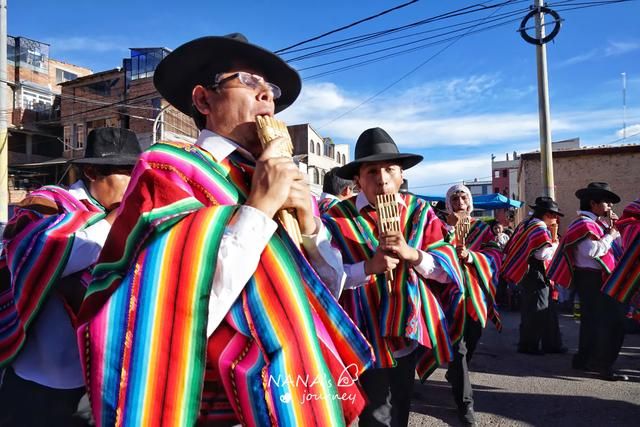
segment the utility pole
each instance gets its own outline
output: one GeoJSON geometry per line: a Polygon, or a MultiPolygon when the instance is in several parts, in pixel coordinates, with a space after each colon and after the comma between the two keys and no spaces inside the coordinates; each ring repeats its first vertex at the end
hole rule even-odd
{"type": "Polygon", "coordinates": [[[6,80],[7,82],[7,0],[0,0],[0,225],[5,224],[8,220],[8,199],[9,195],[8,188],[8,134],[7,130],[8,124],[7,89],[6,80]]]}
{"type": "MultiPolygon", "coordinates": [[[[542,171],[543,194],[547,196],[555,199],[553,162],[552,155],[552,141],[550,125],[550,112],[548,86],[546,45],[541,44],[536,46],[537,75],[538,85],[539,132],[540,136],[541,165],[542,171]]],[[[536,36],[540,41],[545,37],[544,20],[544,13],[540,12],[535,14],[536,30],[536,36]]],[[[537,9],[543,6],[543,0],[534,0],[534,5],[537,9]]]]}
{"type": "Polygon", "coordinates": [[[623,85],[622,89],[623,89],[622,93],[623,97],[623,140],[626,140],[626,72],[622,72],[624,73],[621,73],[622,77],[622,85],[623,85]]]}

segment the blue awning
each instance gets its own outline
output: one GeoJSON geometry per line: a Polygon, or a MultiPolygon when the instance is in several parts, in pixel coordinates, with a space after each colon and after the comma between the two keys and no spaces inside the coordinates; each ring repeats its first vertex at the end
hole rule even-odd
{"type": "MultiPolygon", "coordinates": [[[[478,209],[487,210],[497,209],[520,208],[523,204],[523,202],[513,199],[508,198],[501,194],[496,193],[477,196],[473,196],[473,200],[474,208],[478,209]]],[[[429,201],[445,201],[445,196],[439,196],[417,195],[419,197],[429,201]]]]}

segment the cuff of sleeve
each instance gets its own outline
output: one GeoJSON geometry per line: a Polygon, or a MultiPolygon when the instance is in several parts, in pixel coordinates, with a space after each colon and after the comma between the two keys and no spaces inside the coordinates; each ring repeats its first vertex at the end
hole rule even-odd
{"type": "Polygon", "coordinates": [[[277,229],[277,223],[261,211],[249,206],[241,205],[224,232],[227,234],[233,234],[240,240],[245,239],[255,243],[264,242],[263,248],[277,229]]]}
{"type": "Polygon", "coordinates": [[[363,261],[353,264],[349,265],[345,265],[345,272],[347,275],[347,280],[345,284],[345,289],[354,289],[359,287],[367,283],[369,279],[369,275],[365,274],[365,262],[363,261]]]}
{"type": "Polygon", "coordinates": [[[312,234],[302,234],[302,243],[305,249],[317,248],[320,244],[327,241],[326,235],[323,231],[323,227],[322,223],[318,217],[314,217],[314,221],[316,225],[316,233],[312,234]]]}
{"type": "Polygon", "coordinates": [[[83,230],[88,240],[92,241],[103,247],[109,233],[111,226],[109,222],[103,219],[88,227],[83,230]]]}
{"type": "Polygon", "coordinates": [[[421,257],[420,263],[414,266],[415,270],[423,277],[427,277],[434,271],[435,267],[435,261],[432,255],[426,252],[419,250],[421,257]]]}

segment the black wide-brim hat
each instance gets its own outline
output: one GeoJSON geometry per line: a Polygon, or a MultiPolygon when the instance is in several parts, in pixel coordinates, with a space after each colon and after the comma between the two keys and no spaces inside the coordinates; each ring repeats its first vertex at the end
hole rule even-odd
{"type": "Polygon", "coordinates": [[[142,152],[141,147],[135,133],[127,129],[122,128],[105,127],[94,129],[88,134],[84,157],[82,158],[71,160],[72,163],[81,164],[110,165],[119,166],[133,166],[142,152]]]}
{"type": "Polygon", "coordinates": [[[544,211],[554,213],[562,217],[565,215],[559,210],[559,206],[557,202],[555,202],[552,198],[544,196],[536,198],[534,205],[529,205],[530,208],[534,209],[534,211],[544,211]]]}
{"type": "Polygon", "coordinates": [[[207,36],[187,42],[174,50],[159,63],[154,72],[154,84],[159,93],[170,103],[180,111],[190,116],[192,112],[192,92],[194,87],[198,85],[206,86],[214,84],[215,77],[218,73],[230,71],[233,65],[245,66],[255,69],[265,80],[278,86],[282,92],[280,98],[274,100],[276,113],[290,106],[299,95],[301,88],[301,80],[298,73],[276,54],[248,42],[247,38],[238,32],[224,36],[207,36]]]}
{"type": "Polygon", "coordinates": [[[610,201],[613,203],[618,203],[622,200],[618,195],[611,191],[609,184],[604,182],[593,182],[589,183],[587,187],[577,190],[575,194],[577,198],[582,199],[596,200],[605,201],[610,201]]]}
{"type": "Polygon", "coordinates": [[[347,179],[351,179],[358,174],[360,166],[365,163],[381,162],[390,161],[398,162],[404,170],[408,169],[418,164],[423,160],[423,156],[415,154],[405,153],[400,153],[396,144],[386,131],[378,127],[364,130],[356,142],[355,151],[355,160],[343,166],[336,171],[337,176],[347,179]]]}

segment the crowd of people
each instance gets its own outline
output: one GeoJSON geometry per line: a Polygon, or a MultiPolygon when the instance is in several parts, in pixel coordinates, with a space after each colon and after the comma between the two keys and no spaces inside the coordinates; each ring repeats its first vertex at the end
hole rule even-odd
{"type": "Polygon", "coordinates": [[[435,207],[407,190],[403,172],[424,160],[420,155],[401,152],[389,133],[378,127],[365,130],[356,140],[354,160],[327,173],[320,201],[313,198],[306,178],[291,158],[279,157],[272,146],[263,147],[256,131],[256,116],[272,116],[290,106],[301,92],[301,78],[283,59],[236,34],[198,38],[175,49],[155,68],[154,83],[160,94],[177,109],[192,116],[201,132],[195,143],[161,141],[142,152],[134,133],[123,129],[101,128],[90,132],[84,157],[76,160],[82,177],[68,189],[46,185],[23,199],[4,231],[0,271],[0,426],[140,425],[293,426],[316,425],[407,426],[415,374],[424,380],[439,366],[443,366],[462,424],[475,425],[473,390],[469,375],[472,357],[488,322],[502,329],[495,291],[505,284],[519,287],[522,313],[518,351],[530,355],[566,352],[557,321],[558,286],[575,289],[581,301],[580,345],[571,365],[576,369],[595,371],[605,380],[626,380],[612,368],[624,339],[623,321],[629,313],[637,317],[640,245],[640,200],[633,202],[618,219],[611,207],[621,199],[604,183],[591,183],[576,192],[581,210],[559,239],[556,221],[564,215],[550,197],[537,197],[530,215],[508,236],[502,224],[472,219],[473,198],[468,188],[459,184],[449,188],[444,205],[435,207]],[[378,196],[390,195],[397,210],[395,229],[383,228],[378,196]],[[293,239],[278,218],[283,209],[295,214],[301,237],[293,239]]]}

